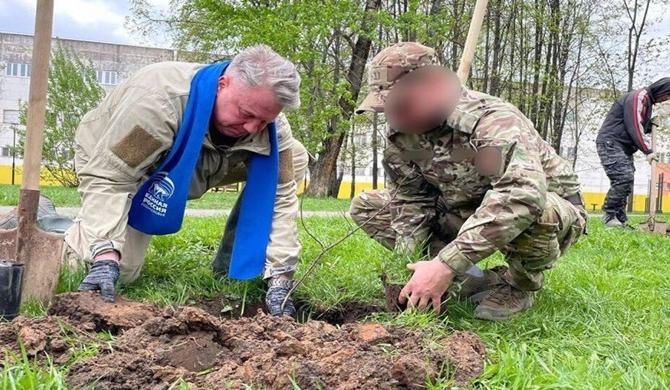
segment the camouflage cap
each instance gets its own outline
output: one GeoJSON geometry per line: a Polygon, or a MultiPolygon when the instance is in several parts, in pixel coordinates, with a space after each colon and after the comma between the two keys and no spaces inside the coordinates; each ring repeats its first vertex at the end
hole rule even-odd
{"type": "Polygon", "coordinates": [[[368,71],[368,84],[369,92],[363,101],[355,111],[356,114],[361,114],[365,112],[383,112],[384,100],[390,88],[404,75],[422,66],[437,64],[437,60],[434,49],[415,42],[403,42],[395,44],[380,51],[371,61],[368,71]]]}

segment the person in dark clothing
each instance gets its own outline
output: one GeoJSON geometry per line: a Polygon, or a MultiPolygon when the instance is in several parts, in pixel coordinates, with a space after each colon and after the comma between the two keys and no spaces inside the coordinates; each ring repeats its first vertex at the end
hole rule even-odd
{"type": "Polygon", "coordinates": [[[604,213],[603,222],[608,226],[625,226],[628,219],[626,213],[627,200],[633,191],[635,169],[632,155],[639,150],[646,155],[649,162],[657,159],[655,152],[651,146],[650,137],[652,126],[651,118],[653,105],[670,99],[670,77],[665,77],[642,89],[632,91],[622,96],[613,104],[602,125],[596,140],[597,152],[606,173],[611,182],[611,186],[607,194],[603,208],[604,213]]]}

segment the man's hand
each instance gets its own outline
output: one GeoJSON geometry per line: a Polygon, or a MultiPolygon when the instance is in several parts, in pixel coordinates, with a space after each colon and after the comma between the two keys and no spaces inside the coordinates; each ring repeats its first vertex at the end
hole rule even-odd
{"type": "Polygon", "coordinates": [[[268,283],[268,288],[265,301],[268,312],[274,316],[278,316],[285,315],[293,317],[295,315],[296,311],[293,300],[289,297],[283,309],[281,307],[284,301],[293,285],[294,281],[290,279],[282,278],[272,278],[268,283]]]}
{"type": "Polygon", "coordinates": [[[647,162],[650,164],[654,161],[658,162],[658,156],[656,155],[657,154],[653,152],[646,155],[647,162]]]}
{"type": "Polygon", "coordinates": [[[454,273],[449,267],[438,259],[434,259],[430,261],[421,261],[407,265],[408,269],[414,272],[410,280],[401,291],[399,297],[399,302],[402,304],[408,303],[408,306],[416,307],[420,310],[424,310],[428,307],[429,301],[432,301],[433,308],[438,315],[441,308],[441,299],[454,278],[454,273]]]}
{"type": "Polygon", "coordinates": [[[92,265],[88,274],[79,287],[79,291],[95,291],[99,290],[104,301],[109,302],[114,302],[115,296],[115,284],[119,277],[119,266],[117,261],[111,260],[97,260],[92,265]]]}

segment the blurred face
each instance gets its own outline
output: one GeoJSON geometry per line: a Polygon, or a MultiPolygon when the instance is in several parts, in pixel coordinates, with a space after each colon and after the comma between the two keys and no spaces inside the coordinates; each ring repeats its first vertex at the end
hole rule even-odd
{"type": "Polygon", "coordinates": [[[384,111],[390,126],[397,131],[405,133],[422,134],[443,123],[458,102],[460,90],[460,85],[454,77],[442,67],[433,66],[415,70],[402,78],[393,86],[386,99],[384,111]]]}
{"type": "Polygon", "coordinates": [[[216,99],[213,114],[212,123],[218,132],[229,137],[238,138],[257,133],[263,130],[267,124],[275,119],[282,109],[271,90],[261,87],[251,87],[231,75],[224,75],[219,78],[216,99]]]}

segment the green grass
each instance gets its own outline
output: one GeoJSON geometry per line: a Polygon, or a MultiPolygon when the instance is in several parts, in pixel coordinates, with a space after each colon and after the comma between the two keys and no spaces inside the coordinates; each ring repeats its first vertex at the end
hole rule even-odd
{"type": "Polygon", "coordinates": [[[39,365],[28,358],[24,352],[19,356],[14,357],[11,362],[7,361],[3,362],[0,371],[0,390],[47,390],[66,389],[65,377],[66,371],[62,368],[57,367],[49,360],[46,365],[39,365]]]}
{"type": "MultiPolygon", "coordinates": [[[[453,329],[471,330],[481,335],[488,347],[488,361],[483,375],[474,383],[474,387],[487,389],[670,389],[670,274],[670,241],[665,237],[637,232],[605,229],[596,219],[592,219],[589,234],[567,253],[546,276],[546,287],[537,295],[536,306],[508,322],[491,323],[474,319],[471,305],[450,303],[448,316],[435,317],[432,313],[405,312],[399,315],[378,315],[378,320],[423,330],[437,340],[453,329]]],[[[152,243],[143,275],[137,282],[121,287],[120,293],[133,298],[163,303],[187,303],[197,298],[221,295],[245,295],[248,302],[262,300],[262,282],[243,283],[219,280],[211,276],[210,263],[226,221],[222,218],[187,218],[182,233],[156,238],[152,243]]],[[[382,302],[383,293],[378,274],[384,269],[402,270],[402,264],[385,264],[396,257],[359,232],[326,255],[315,272],[297,292],[300,298],[319,308],[336,307],[346,301],[382,302]]],[[[310,231],[327,244],[336,240],[352,227],[351,222],[343,218],[309,217],[304,221],[310,231]]],[[[319,253],[319,246],[301,230],[303,249],[301,271],[319,253]]],[[[63,275],[61,290],[75,289],[81,276],[63,275]]],[[[498,264],[502,258],[497,255],[483,263],[487,266],[498,264]]],[[[439,382],[428,386],[435,389],[444,388],[449,383],[439,382]]]]}
{"type": "MultiPolygon", "coordinates": [[[[200,209],[232,209],[240,193],[235,192],[208,192],[199,199],[191,200],[187,203],[189,208],[200,209]]],[[[80,203],[79,193],[78,195],[76,188],[69,188],[53,186],[40,187],[41,192],[46,196],[53,200],[57,207],[78,207],[80,203]]],[[[303,202],[303,209],[307,211],[321,211],[344,212],[348,211],[349,207],[349,199],[343,199],[301,197],[303,202]]],[[[0,184],[0,206],[14,206],[18,204],[19,186],[5,185],[0,184]]]]}
{"type": "MultiPolygon", "coordinates": [[[[41,193],[49,198],[54,202],[56,206],[64,207],[79,206],[79,197],[76,188],[71,188],[51,186],[40,187],[41,193]]],[[[0,184],[0,205],[5,206],[14,206],[18,204],[20,187],[4,184],[0,184]]]]}

